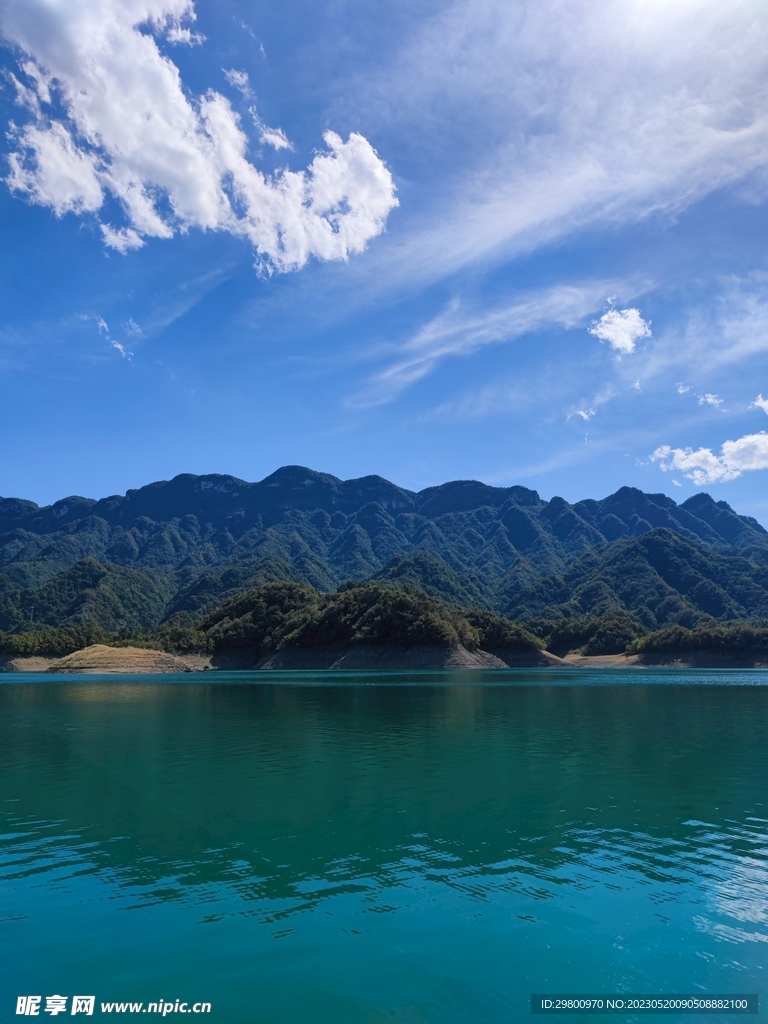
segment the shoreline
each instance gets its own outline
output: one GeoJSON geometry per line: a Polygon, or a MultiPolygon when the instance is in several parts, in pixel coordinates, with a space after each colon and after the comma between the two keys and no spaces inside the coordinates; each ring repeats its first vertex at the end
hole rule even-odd
{"type": "Polygon", "coordinates": [[[568,654],[561,658],[544,651],[477,650],[471,651],[458,645],[447,647],[428,645],[410,648],[360,645],[347,648],[305,649],[289,648],[258,659],[253,651],[229,651],[210,656],[180,655],[144,648],[95,645],[62,657],[8,657],[0,659],[0,673],[68,675],[146,674],[150,675],[231,671],[352,671],[426,669],[459,670],[463,669],[500,670],[512,668],[625,669],[640,670],[650,668],[716,668],[725,669],[768,668],[768,661],[758,657],[730,659],[715,654],[705,657],[699,652],[686,656],[650,656],[618,654],[595,656],[568,654]]]}

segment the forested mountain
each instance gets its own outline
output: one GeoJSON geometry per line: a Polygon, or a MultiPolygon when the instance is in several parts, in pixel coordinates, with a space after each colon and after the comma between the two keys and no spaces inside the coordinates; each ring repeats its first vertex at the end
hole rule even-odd
{"type": "Polygon", "coordinates": [[[285,467],[257,484],[226,476],[182,476],[98,501],[72,496],[45,508],[19,498],[0,499],[0,630],[28,629],[30,621],[58,625],[97,623],[108,629],[146,628],[173,616],[197,619],[237,592],[279,580],[310,584],[322,592],[332,592],[349,579],[409,583],[435,597],[525,620],[626,613],[652,628],[675,623],[691,626],[710,616],[725,620],[768,615],[768,534],[756,521],[701,493],[678,505],[665,495],[624,488],[602,500],[587,499],[572,505],[558,496],[547,502],[525,487],[496,488],[474,481],[458,481],[412,493],[376,476],[347,481],[299,467],[285,467]]]}

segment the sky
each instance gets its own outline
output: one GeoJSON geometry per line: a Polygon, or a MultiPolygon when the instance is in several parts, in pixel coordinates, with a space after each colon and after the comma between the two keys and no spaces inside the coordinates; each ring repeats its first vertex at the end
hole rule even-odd
{"type": "Polygon", "coordinates": [[[379,474],[413,491],[457,478],[532,487],[545,498],[602,498],[625,484],[682,501],[702,489],[768,525],[768,21],[762,0],[314,0],[0,0],[0,223],[3,235],[0,295],[0,494],[48,503],[73,493],[99,498],[181,473],[226,473],[257,481],[283,465],[302,465],[343,478],[379,474]]]}

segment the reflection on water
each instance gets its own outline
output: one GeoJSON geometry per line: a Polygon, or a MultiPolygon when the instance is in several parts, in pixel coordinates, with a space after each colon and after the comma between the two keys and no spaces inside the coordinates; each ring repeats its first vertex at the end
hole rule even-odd
{"type": "Polygon", "coordinates": [[[708,673],[679,685],[637,683],[638,676],[602,674],[599,686],[541,684],[545,674],[516,674],[513,685],[486,685],[476,676],[447,684],[435,673],[410,686],[406,674],[373,684],[370,674],[340,686],[320,674],[281,684],[103,682],[0,684],[2,948],[9,950],[0,980],[0,1021],[22,991],[98,991],[99,998],[142,999],[200,994],[228,1021],[510,1020],[528,1015],[530,991],[764,992],[768,930],[768,688],[761,674],[708,673]]]}

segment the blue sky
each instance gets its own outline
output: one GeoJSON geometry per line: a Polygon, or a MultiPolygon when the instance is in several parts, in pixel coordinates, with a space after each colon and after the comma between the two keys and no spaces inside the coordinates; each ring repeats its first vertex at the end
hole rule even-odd
{"type": "Polygon", "coordinates": [[[545,497],[602,497],[626,483],[682,500],[702,488],[768,524],[768,260],[768,19],[760,0],[457,0],[262,2],[159,0],[0,0],[2,153],[3,285],[0,311],[1,493],[49,502],[73,492],[98,497],[184,472],[228,472],[254,481],[285,464],[302,464],[346,478],[375,472],[413,490],[460,477],[535,488],[545,497]]]}

